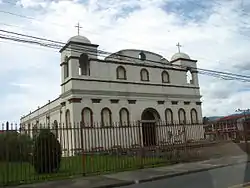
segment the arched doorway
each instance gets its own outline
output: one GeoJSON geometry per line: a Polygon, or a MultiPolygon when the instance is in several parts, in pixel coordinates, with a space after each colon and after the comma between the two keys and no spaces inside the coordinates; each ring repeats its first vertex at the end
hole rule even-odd
{"type": "Polygon", "coordinates": [[[148,108],[144,110],[141,117],[142,121],[142,130],[143,142],[144,146],[155,146],[156,144],[156,123],[160,118],[159,114],[155,109],[151,108],[148,108]]]}

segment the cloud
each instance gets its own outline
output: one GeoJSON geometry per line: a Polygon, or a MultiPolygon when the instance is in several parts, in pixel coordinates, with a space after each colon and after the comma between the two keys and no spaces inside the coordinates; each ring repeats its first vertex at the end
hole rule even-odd
{"type": "MultiPolygon", "coordinates": [[[[248,51],[250,47],[247,25],[250,15],[243,11],[240,1],[216,1],[202,2],[195,0],[186,1],[182,0],[121,0],[99,1],[95,0],[83,1],[75,1],[20,0],[18,3],[24,8],[19,8],[24,14],[34,12],[35,20],[20,18],[18,22],[13,18],[13,24],[21,26],[23,28],[16,28],[5,26],[1,28],[49,38],[66,42],[72,36],[77,34],[75,26],[79,21],[83,28],[80,33],[88,38],[93,42],[100,45],[100,49],[112,52],[127,48],[136,48],[148,50],[159,53],[169,59],[177,50],[175,45],[179,41],[183,46],[182,51],[187,53],[194,59],[198,59],[198,66],[202,68],[236,72],[249,75],[248,66],[248,60],[250,55],[248,51]],[[39,12],[34,11],[39,7],[39,12]]],[[[0,73],[4,75],[2,79],[6,80],[8,89],[0,94],[2,98],[0,100],[3,105],[0,115],[0,120],[8,118],[17,119],[24,114],[59,95],[60,89],[60,54],[50,49],[32,46],[14,44],[0,40],[1,61],[0,73]],[[17,93],[8,93],[15,87],[17,93]],[[17,76],[8,75],[7,71],[17,76]]],[[[250,104],[247,99],[250,91],[244,88],[249,88],[249,84],[235,81],[227,81],[203,75],[199,75],[203,105],[203,115],[222,115],[232,113],[238,108],[247,108],[250,104]]],[[[8,14],[9,22],[13,17],[8,14]]]]}
{"type": "Polygon", "coordinates": [[[49,2],[48,0],[20,0],[15,4],[20,5],[25,8],[38,8],[38,7],[42,8],[46,8],[48,6],[49,2]]]}

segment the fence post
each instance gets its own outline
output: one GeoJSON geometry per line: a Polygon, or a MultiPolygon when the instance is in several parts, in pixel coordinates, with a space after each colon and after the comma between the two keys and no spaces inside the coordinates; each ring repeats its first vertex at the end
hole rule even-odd
{"type": "Polygon", "coordinates": [[[139,141],[140,145],[139,143],[140,147],[140,156],[139,154],[140,158],[140,168],[143,168],[144,167],[143,163],[144,163],[143,157],[144,159],[144,152],[143,154],[144,146],[143,139],[141,134],[142,130],[142,125],[143,127],[142,122],[138,121],[136,123],[137,125],[136,126],[138,127],[139,133],[139,141]]]}
{"type": "Polygon", "coordinates": [[[84,128],[83,123],[81,120],[79,127],[77,125],[77,128],[80,128],[80,132],[81,146],[80,145],[81,149],[82,161],[83,169],[83,173],[82,171],[83,176],[86,176],[86,157],[84,151],[84,142],[83,138],[84,140],[83,133],[83,126],[84,128]]]}
{"type": "Polygon", "coordinates": [[[187,154],[187,136],[186,133],[187,135],[186,130],[186,124],[187,126],[186,120],[183,124],[183,128],[184,138],[184,152],[186,156],[187,154]]]}
{"type": "Polygon", "coordinates": [[[6,164],[7,162],[6,167],[7,167],[6,172],[6,176],[7,182],[6,182],[8,185],[9,181],[9,161],[10,163],[9,156],[9,149],[8,144],[9,146],[8,142],[9,144],[9,122],[6,122],[6,134],[5,132],[6,136],[6,164]]]}
{"type": "Polygon", "coordinates": [[[243,133],[245,144],[246,155],[247,153],[248,155],[248,144],[247,139],[248,141],[247,136],[248,136],[247,133],[248,133],[247,130],[247,121],[245,117],[245,120],[243,122],[243,129],[244,135],[243,133]]]}

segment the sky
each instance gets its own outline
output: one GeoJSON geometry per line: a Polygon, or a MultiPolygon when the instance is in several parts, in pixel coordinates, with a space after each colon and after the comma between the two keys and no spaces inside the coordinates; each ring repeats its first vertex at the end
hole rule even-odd
{"type": "MultiPolygon", "coordinates": [[[[71,37],[77,34],[75,25],[79,22],[82,27],[81,34],[89,39],[92,43],[99,44],[99,49],[110,52],[115,52],[125,48],[149,50],[162,55],[169,60],[177,50],[176,45],[179,41],[182,46],[181,51],[190,55],[192,59],[198,60],[197,64],[199,68],[227,71],[239,74],[250,75],[250,55],[249,51],[250,47],[250,13],[250,1],[244,0],[211,0],[207,1],[191,0],[83,0],[0,0],[0,29],[66,42],[71,37]],[[24,16],[16,16],[12,14],[18,14],[24,16]]],[[[20,117],[41,106],[60,95],[60,54],[57,50],[25,44],[8,41],[0,39],[0,90],[0,122],[9,121],[19,121],[20,117]]],[[[243,109],[250,108],[250,84],[245,82],[224,80],[205,75],[199,75],[202,99],[202,110],[203,116],[212,116],[232,114],[239,108],[243,109]]]]}

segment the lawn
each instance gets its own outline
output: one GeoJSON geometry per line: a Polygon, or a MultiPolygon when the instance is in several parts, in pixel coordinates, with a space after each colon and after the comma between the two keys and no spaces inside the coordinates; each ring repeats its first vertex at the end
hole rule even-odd
{"type": "Polygon", "coordinates": [[[70,157],[66,158],[62,158],[61,166],[59,172],[54,174],[40,175],[36,174],[34,170],[32,165],[28,163],[0,163],[0,185],[10,185],[17,184],[38,182],[46,180],[62,179],[67,178],[72,176],[83,175],[84,173],[87,175],[100,174],[120,171],[136,169],[143,167],[158,165],[164,162],[164,160],[160,158],[156,157],[144,158],[139,157],[119,156],[110,156],[95,155],[91,156],[86,156],[85,159],[81,156],[70,157]]]}

